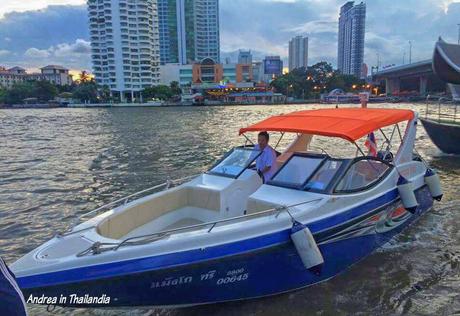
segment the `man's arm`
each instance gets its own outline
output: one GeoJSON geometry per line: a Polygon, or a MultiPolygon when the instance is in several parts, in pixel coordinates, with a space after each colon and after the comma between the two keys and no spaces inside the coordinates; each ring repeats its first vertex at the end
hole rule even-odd
{"type": "Polygon", "coordinates": [[[266,164],[262,171],[264,173],[265,173],[271,170],[272,166],[276,163],[276,152],[272,149],[271,148],[271,152],[267,159],[266,164]]]}
{"type": "Polygon", "coordinates": [[[266,166],[261,170],[263,172],[261,173],[265,173],[268,172],[271,168],[271,164],[269,167],[268,165],[266,166]]]}

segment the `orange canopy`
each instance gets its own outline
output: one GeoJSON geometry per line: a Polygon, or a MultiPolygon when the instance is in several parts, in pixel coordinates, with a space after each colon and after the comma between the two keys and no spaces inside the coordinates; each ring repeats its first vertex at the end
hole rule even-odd
{"type": "Polygon", "coordinates": [[[252,131],[271,131],[288,132],[318,135],[343,138],[352,142],[380,128],[400,122],[413,119],[415,114],[410,110],[390,109],[350,108],[340,108],[336,109],[324,109],[299,111],[281,115],[273,116],[248,127],[240,129],[239,133],[241,134],[252,131]]]}

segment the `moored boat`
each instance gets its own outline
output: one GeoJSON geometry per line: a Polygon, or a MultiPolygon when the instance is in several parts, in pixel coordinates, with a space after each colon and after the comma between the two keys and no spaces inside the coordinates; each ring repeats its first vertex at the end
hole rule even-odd
{"type": "Polygon", "coordinates": [[[460,84],[460,45],[452,44],[446,42],[440,37],[438,41],[436,42],[432,60],[433,60],[433,70],[438,77],[445,82],[453,84],[460,84]]]}
{"type": "Polygon", "coordinates": [[[418,116],[411,110],[343,108],[302,111],[272,117],[240,130],[245,137],[253,132],[265,131],[296,134],[294,140],[277,158],[278,170],[266,184],[252,166],[260,153],[251,146],[236,147],[205,173],[187,182],[167,189],[126,203],[124,199],[88,214],[96,216],[55,237],[24,256],[11,266],[27,299],[37,297],[59,298],[54,301],[36,301],[63,306],[94,306],[98,307],[137,306],[176,307],[253,298],[281,293],[312,285],[334,277],[381,246],[429,209],[442,195],[437,177],[420,158],[413,154],[418,116]],[[351,157],[330,156],[325,150],[314,151],[310,142],[317,135],[345,140],[352,148],[356,147],[356,155],[351,157]],[[374,132],[381,133],[387,146],[370,154],[366,154],[359,141],[374,132]],[[401,143],[396,151],[391,148],[391,142],[401,143]],[[392,127],[391,137],[383,128],[392,127]],[[405,125],[405,133],[399,130],[405,125]]]}
{"type": "Polygon", "coordinates": [[[443,114],[435,115],[431,117],[420,118],[420,122],[421,121],[428,135],[432,141],[439,149],[445,153],[452,154],[460,154],[460,122],[456,120],[456,114],[452,114],[451,116],[446,116],[444,112],[443,114]]]}
{"type": "Polygon", "coordinates": [[[460,154],[460,123],[457,119],[457,104],[454,102],[458,102],[458,84],[460,84],[460,45],[446,43],[440,37],[436,44],[433,55],[433,69],[435,73],[439,78],[447,83],[452,92],[453,108],[448,104],[442,104],[442,100],[439,100],[438,106],[434,109],[427,103],[425,117],[420,119],[430,138],[436,146],[444,152],[450,154],[460,154]]]}

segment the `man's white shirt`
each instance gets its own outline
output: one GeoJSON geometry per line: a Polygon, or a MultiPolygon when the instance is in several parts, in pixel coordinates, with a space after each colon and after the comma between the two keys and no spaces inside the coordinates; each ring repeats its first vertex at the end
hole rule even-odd
{"type": "MultiPolygon", "coordinates": [[[[270,166],[271,168],[267,172],[263,173],[264,181],[264,183],[271,179],[271,178],[275,173],[277,171],[276,158],[276,153],[274,149],[270,146],[268,144],[261,153],[256,160],[256,169],[262,171],[265,167],[270,166]]],[[[254,147],[255,150],[259,150],[260,152],[260,147],[257,143],[254,147]]]]}

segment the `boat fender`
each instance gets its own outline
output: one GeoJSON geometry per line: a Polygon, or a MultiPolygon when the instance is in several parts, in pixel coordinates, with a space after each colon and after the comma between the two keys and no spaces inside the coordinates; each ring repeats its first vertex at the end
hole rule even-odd
{"type": "Polygon", "coordinates": [[[318,275],[320,274],[322,264],[324,263],[324,259],[313,236],[311,232],[307,226],[295,221],[291,229],[291,238],[300,257],[306,269],[318,275]]]}
{"type": "Polygon", "coordinates": [[[412,182],[408,180],[402,176],[400,176],[398,180],[397,186],[401,200],[403,205],[406,210],[413,214],[415,213],[418,205],[415,194],[413,188],[412,182]]]}
{"type": "Polygon", "coordinates": [[[438,174],[428,167],[424,176],[424,180],[429,189],[431,195],[434,200],[440,201],[442,198],[443,194],[440,181],[438,174]]]}

